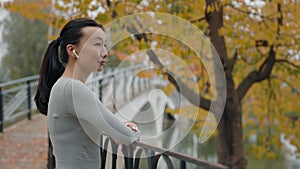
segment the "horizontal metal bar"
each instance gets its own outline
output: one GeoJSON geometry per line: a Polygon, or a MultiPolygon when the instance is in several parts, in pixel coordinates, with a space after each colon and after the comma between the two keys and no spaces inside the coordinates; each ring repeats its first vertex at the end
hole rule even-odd
{"type": "MultiPolygon", "coordinates": [[[[1,88],[7,86],[16,84],[25,82],[30,81],[38,80],[39,79],[39,75],[33,75],[35,76],[31,76],[15,80],[8,81],[6,82],[0,83],[0,86],[1,88]]],[[[119,69],[118,70],[117,72],[113,71],[109,73],[103,74],[105,75],[100,77],[96,80],[108,78],[109,77],[115,74],[115,75],[117,74],[124,73],[124,71],[129,71],[140,68],[144,65],[137,65],[133,67],[127,67],[119,69]]]]}
{"type": "Polygon", "coordinates": [[[22,85],[11,88],[4,90],[3,91],[3,95],[7,95],[6,94],[14,92],[19,90],[27,86],[25,83],[24,85],[22,85]]]}
{"type": "MultiPolygon", "coordinates": [[[[4,90],[3,91],[2,93],[5,94],[17,91],[18,90],[21,88],[26,86],[27,88],[27,84],[22,84],[24,85],[21,85],[14,87],[4,90]]],[[[32,88],[36,86],[37,86],[38,82],[39,81],[34,81],[30,83],[30,87],[32,88]]]]}
{"type": "Polygon", "coordinates": [[[4,122],[8,122],[13,120],[19,117],[28,113],[30,111],[27,109],[13,114],[11,116],[7,116],[4,118],[4,122]]]}
{"type": "Polygon", "coordinates": [[[197,165],[200,166],[207,168],[225,169],[229,168],[228,167],[223,165],[211,163],[200,159],[198,159],[192,156],[185,154],[169,150],[163,148],[157,147],[150,145],[138,141],[134,144],[140,147],[144,148],[160,153],[173,157],[174,157],[183,161],[189,162],[197,165]]]}
{"type": "MultiPolygon", "coordinates": [[[[132,160],[131,163],[133,162],[133,159],[129,159],[133,157],[133,154],[129,155],[128,153],[133,153],[132,145],[140,147],[136,155],[134,168],[138,168],[139,160],[141,154],[144,149],[147,154],[151,156],[148,157],[148,168],[152,168],[156,166],[157,166],[158,161],[161,156],[163,157],[168,166],[168,168],[173,168],[173,165],[171,159],[170,161],[170,157],[176,158],[176,159],[180,160],[180,166],[183,168],[187,167],[186,166],[186,162],[188,162],[204,168],[211,169],[228,169],[228,167],[223,165],[219,164],[212,163],[204,160],[199,159],[189,155],[174,151],[169,150],[164,148],[157,147],[137,141],[130,145],[129,146],[129,147],[125,145],[122,146],[125,159],[125,160],[132,160]],[[127,151],[129,150],[130,152],[127,151]]],[[[101,135],[100,147],[104,146],[102,149],[106,150],[108,142],[104,145],[102,145],[103,143],[104,136],[106,137],[106,141],[110,140],[113,152],[111,153],[117,153],[118,146],[115,144],[113,139],[108,136],[104,134],[105,135],[101,135]]],[[[126,165],[132,167],[132,164],[126,165]]],[[[125,162],[128,164],[129,161],[125,162]]],[[[104,162],[106,161],[101,161],[104,162]]]]}
{"type": "Polygon", "coordinates": [[[3,87],[16,84],[18,83],[22,83],[28,81],[38,80],[39,76],[40,75],[33,75],[35,76],[31,76],[19,79],[6,82],[0,83],[0,87],[3,87]]]}
{"type": "Polygon", "coordinates": [[[27,95],[26,97],[26,86],[16,94],[9,102],[9,104],[8,102],[6,107],[5,105],[4,112],[4,116],[8,116],[14,112],[26,99],[27,95]]]}
{"type": "MultiPolygon", "coordinates": [[[[22,84],[24,85],[21,85],[14,87],[4,90],[3,90],[2,94],[3,92],[3,95],[14,92],[21,89],[22,88],[26,86],[27,88],[27,84],[22,84]]],[[[38,81],[34,81],[36,82],[31,82],[30,85],[31,88],[35,87],[36,85],[37,87],[38,81]]]]}

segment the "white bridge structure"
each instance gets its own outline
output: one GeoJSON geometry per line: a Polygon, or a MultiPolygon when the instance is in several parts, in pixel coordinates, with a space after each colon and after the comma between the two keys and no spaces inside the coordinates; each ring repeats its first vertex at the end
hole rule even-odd
{"type": "MultiPolygon", "coordinates": [[[[162,79],[162,77],[157,76],[152,79],[137,77],[138,72],[142,71],[142,66],[137,65],[116,69],[108,69],[100,73],[93,73],[88,79],[86,83],[94,92],[104,104],[122,120],[134,120],[144,105],[149,102],[151,103],[154,114],[152,115],[142,112],[146,119],[155,120],[158,126],[157,131],[158,133],[162,130],[162,117],[166,104],[174,108],[175,105],[159,88],[167,84],[168,82],[162,79]]],[[[27,119],[31,119],[31,115],[36,109],[34,98],[37,83],[39,76],[37,75],[3,83],[0,83],[0,132],[3,132],[4,124],[12,122],[27,115],[27,119]]]]}
{"type": "MultiPolygon", "coordinates": [[[[109,109],[122,121],[134,121],[138,126],[141,131],[140,141],[136,143],[139,147],[152,154],[148,158],[148,168],[174,168],[169,156],[171,156],[179,160],[180,168],[186,168],[186,163],[190,163],[207,168],[226,169],[226,166],[215,164],[199,159],[197,159],[198,155],[197,147],[198,141],[193,136],[192,143],[192,147],[184,154],[168,150],[174,148],[189,132],[191,125],[190,121],[179,116],[169,116],[174,119],[169,121],[173,122],[166,127],[164,126],[166,117],[165,108],[168,107],[172,109],[182,106],[184,98],[175,90],[171,96],[167,96],[160,88],[168,84],[168,81],[164,80],[162,76],[157,75],[150,79],[138,76],[138,73],[145,70],[140,64],[135,66],[130,66],[117,69],[108,69],[100,73],[94,73],[88,79],[86,84],[109,109]],[[159,160],[161,156],[165,161],[159,160]]],[[[34,97],[39,76],[37,75],[3,83],[0,83],[0,132],[3,132],[5,124],[12,123],[17,120],[26,118],[31,119],[32,113],[36,113],[36,106],[33,97],[34,97]]],[[[132,162],[133,158],[129,158],[124,160],[126,168],[137,168],[139,163],[134,167],[132,162]]],[[[124,164],[123,162],[117,162],[114,154],[112,154],[111,162],[106,165],[113,165],[112,168],[115,168],[117,164],[120,165],[124,164]]],[[[135,160],[139,161],[139,156],[135,160]]],[[[140,148],[139,152],[143,151],[140,148]]],[[[177,150],[181,148],[176,147],[177,150]]]]}

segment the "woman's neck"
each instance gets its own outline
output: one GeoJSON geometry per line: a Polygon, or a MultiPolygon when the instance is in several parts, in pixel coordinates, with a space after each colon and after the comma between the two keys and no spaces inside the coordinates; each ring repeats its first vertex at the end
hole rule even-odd
{"type": "Polygon", "coordinates": [[[67,64],[64,72],[62,75],[62,77],[68,77],[73,79],[78,80],[84,83],[85,83],[86,79],[87,81],[88,75],[85,75],[79,71],[77,67],[75,70],[74,66],[72,66],[67,64]]]}

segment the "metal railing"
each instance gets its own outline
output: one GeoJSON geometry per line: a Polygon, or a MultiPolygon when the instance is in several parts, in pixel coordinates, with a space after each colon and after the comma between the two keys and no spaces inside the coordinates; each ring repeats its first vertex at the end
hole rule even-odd
{"type": "Polygon", "coordinates": [[[122,147],[122,151],[124,158],[125,169],[139,169],[140,165],[141,156],[143,152],[146,154],[148,169],[154,169],[158,168],[158,161],[162,158],[167,166],[168,169],[175,169],[173,162],[170,157],[176,159],[179,163],[180,169],[186,169],[187,163],[193,164],[198,167],[201,167],[205,169],[228,169],[228,167],[223,165],[213,163],[203,160],[194,157],[189,155],[178,152],[165,149],[147,144],[137,141],[130,145],[123,145],[121,146],[115,143],[115,142],[112,138],[102,135],[100,141],[101,169],[105,169],[106,166],[107,152],[109,144],[110,142],[112,151],[111,155],[112,169],[116,169],[117,165],[117,161],[118,155],[117,155],[119,147],[122,147]],[[134,147],[136,147],[134,151],[134,147]]]}
{"type": "Polygon", "coordinates": [[[116,69],[108,69],[100,74],[95,76],[91,81],[87,81],[87,85],[93,88],[94,92],[98,94],[99,99],[108,107],[112,107],[116,111],[116,104],[122,104],[126,103],[129,99],[134,97],[138,94],[147,89],[153,87],[151,84],[152,80],[145,78],[141,78],[136,75],[140,68],[143,68],[142,65],[136,65],[132,67],[126,67],[115,70],[116,69]],[[110,96],[110,98],[105,100],[104,95],[105,97],[104,91],[112,94],[112,100],[110,96]],[[131,81],[128,80],[131,79],[131,81]],[[117,96],[118,93],[118,98],[117,96]]]}
{"type": "Polygon", "coordinates": [[[32,76],[15,80],[7,82],[1,83],[0,84],[0,132],[3,132],[4,122],[8,122],[26,114],[27,114],[27,117],[30,121],[31,117],[32,110],[37,108],[36,107],[34,103],[33,105],[33,93],[35,90],[39,76],[35,75],[36,76],[32,76]]]}
{"type": "MultiPolygon", "coordinates": [[[[3,132],[4,123],[10,122],[22,116],[27,114],[27,117],[30,121],[31,115],[33,110],[36,110],[36,106],[33,100],[35,94],[37,83],[38,83],[39,75],[34,75],[36,76],[32,76],[19,79],[2,83],[0,83],[0,133],[3,132]]],[[[111,69],[106,69],[109,70],[98,74],[92,81],[87,81],[87,85],[96,89],[100,100],[107,103],[105,105],[114,109],[116,108],[116,103],[120,102],[120,100],[114,100],[110,99],[104,100],[103,97],[104,92],[109,92],[108,86],[112,85],[111,91],[114,99],[116,98],[116,93],[118,84],[120,79],[124,79],[124,83],[122,84],[123,102],[124,103],[128,100],[127,96],[133,97],[140,92],[146,88],[149,88],[150,80],[136,77],[132,78],[132,82],[128,81],[128,76],[134,76],[142,66],[140,65],[136,65],[134,66],[121,68],[117,70],[111,69]],[[127,89],[125,89],[128,82],[132,86],[127,89]],[[93,82],[98,82],[94,85],[93,82]],[[112,101],[110,103],[107,101],[112,101]]]]}
{"type": "MultiPolygon", "coordinates": [[[[31,119],[31,113],[36,107],[33,101],[33,98],[39,75],[28,77],[3,83],[0,83],[0,132],[3,132],[3,128],[4,122],[7,122],[26,114],[28,119],[31,119]]],[[[154,169],[158,167],[158,162],[163,159],[168,168],[171,169],[175,167],[171,158],[178,160],[181,169],[185,169],[188,163],[207,169],[224,169],[228,167],[221,165],[212,163],[184,154],[175,151],[171,151],[166,149],[153,146],[138,141],[128,146],[122,146],[122,150],[124,154],[125,169],[139,169],[142,152],[147,154],[147,164],[149,169],[154,169]],[[132,147],[136,147],[135,151],[132,147]]],[[[131,82],[128,81],[128,77],[132,75],[135,76],[137,71],[140,67],[136,66],[134,67],[129,67],[123,68],[117,71],[110,71],[104,72],[95,77],[91,82],[87,82],[88,85],[96,85],[91,83],[97,81],[97,88],[100,100],[103,101],[103,93],[110,83],[113,85],[112,92],[113,97],[115,98],[116,92],[116,83],[122,79],[123,79],[123,101],[127,101],[126,95],[135,96],[143,90],[151,87],[151,84],[157,85],[155,80],[137,78],[133,78],[131,82]],[[126,91],[127,84],[131,85],[126,91]]],[[[117,165],[117,152],[120,146],[115,143],[111,138],[101,136],[101,168],[105,168],[107,154],[107,150],[109,143],[111,144],[112,154],[112,168],[115,169],[117,165]]],[[[115,107],[115,102],[113,102],[113,107],[115,107]]]]}

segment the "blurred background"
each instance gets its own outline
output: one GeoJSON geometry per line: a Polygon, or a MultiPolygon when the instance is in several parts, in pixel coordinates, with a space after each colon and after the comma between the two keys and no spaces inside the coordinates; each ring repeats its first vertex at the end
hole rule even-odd
{"type": "MultiPolygon", "coordinates": [[[[218,128],[206,142],[200,143],[198,139],[205,120],[208,115],[214,113],[207,111],[208,104],[193,103],[193,97],[186,99],[191,103],[174,109],[166,108],[165,113],[172,117],[181,116],[189,120],[195,120],[191,130],[176,150],[208,161],[242,168],[259,169],[271,168],[278,169],[300,169],[300,107],[298,103],[300,98],[300,12],[300,1],[296,0],[195,0],[117,0],[64,0],[2,0],[0,11],[0,83],[6,82],[38,74],[42,58],[48,43],[59,36],[59,31],[64,24],[72,18],[87,17],[92,18],[105,25],[117,19],[127,15],[144,12],[155,12],[171,14],[186,20],[203,32],[211,41],[212,45],[218,53],[225,72],[227,88],[227,98],[222,120],[218,128]],[[189,112],[194,112],[198,108],[196,117],[189,112]],[[243,157],[248,160],[244,163],[243,157]]],[[[110,56],[105,68],[115,68],[133,53],[151,48],[161,48],[173,54],[185,64],[193,74],[193,79],[185,79],[187,73],[170,57],[162,58],[159,54],[155,55],[184,85],[192,91],[194,95],[210,101],[216,100],[218,93],[216,89],[217,84],[212,84],[203,62],[197,54],[186,44],[177,39],[152,33],[139,33],[151,28],[142,26],[136,27],[129,24],[125,28],[134,36],[123,40],[110,50],[110,56]]],[[[171,96],[176,89],[176,85],[171,82],[162,88],[167,96],[171,96]]],[[[137,76],[150,78],[154,75],[162,74],[165,80],[171,79],[160,71],[153,71],[149,73],[141,73],[137,76]]],[[[158,63],[150,59],[153,65],[159,67],[158,63]]],[[[137,62],[136,58],[132,57],[128,61],[137,62]]]]}

